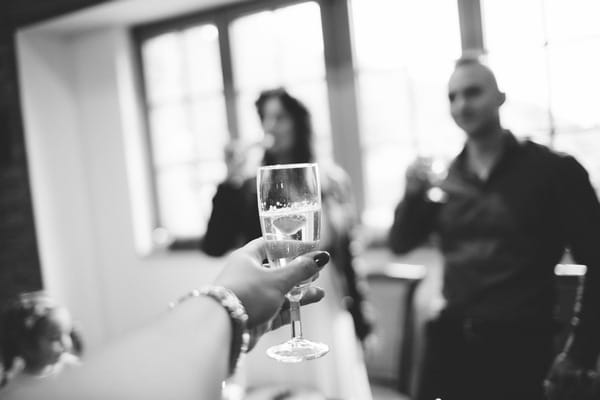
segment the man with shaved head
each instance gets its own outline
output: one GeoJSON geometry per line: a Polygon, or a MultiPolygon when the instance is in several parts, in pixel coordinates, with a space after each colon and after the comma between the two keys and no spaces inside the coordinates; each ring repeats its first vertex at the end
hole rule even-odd
{"type": "Polygon", "coordinates": [[[441,185],[444,195],[434,203],[426,195],[430,187],[421,165],[417,163],[408,169],[405,196],[397,208],[389,239],[392,251],[405,253],[422,244],[434,233],[444,259],[443,293],[446,303],[439,316],[427,325],[426,350],[418,400],[469,400],[535,400],[544,398],[544,391],[552,398],[576,398],[568,394],[569,383],[582,378],[594,365],[600,349],[600,205],[584,168],[572,157],[554,152],[544,146],[528,141],[520,141],[501,125],[499,111],[505,100],[492,71],[476,59],[460,59],[447,85],[451,116],[466,135],[466,143],[461,153],[451,163],[447,177],[441,185]],[[584,294],[566,347],[553,362],[555,289],[553,271],[567,247],[576,262],[587,266],[584,294]]]}

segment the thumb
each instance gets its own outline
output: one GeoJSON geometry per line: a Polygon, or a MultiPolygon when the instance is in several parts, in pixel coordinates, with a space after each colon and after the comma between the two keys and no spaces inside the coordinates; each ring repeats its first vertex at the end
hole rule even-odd
{"type": "Polygon", "coordinates": [[[318,251],[305,254],[296,258],[288,266],[273,271],[280,283],[280,287],[283,293],[289,292],[293,287],[310,278],[321,270],[323,266],[327,264],[330,258],[329,252],[324,251],[318,251]]]}

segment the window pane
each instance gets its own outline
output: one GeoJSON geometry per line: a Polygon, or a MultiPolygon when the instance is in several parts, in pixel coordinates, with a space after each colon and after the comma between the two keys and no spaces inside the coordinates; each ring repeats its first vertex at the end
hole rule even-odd
{"type": "Polygon", "coordinates": [[[269,11],[265,11],[235,20],[230,26],[230,31],[234,79],[237,88],[258,87],[271,87],[281,80],[280,72],[278,71],[277,52],[280,46],[277,40],[278,34],[272,34],[275,30],[274,13],[269,11]]]}
{"type": "Polygon", "coordinates": [[[190,108],[192,129],[194,136],[194,143],[193,147],[195,154],[196,160],[223,160],[224,148],[229,139],[228,129],[226,123],[226,117],[224,100],[223,96],[193,101],[190,108]]]}
{"type": "Polygon", "coordinates": [[[204,233],[212,207],[212,198],[214,194],[217,182],[224,176],[225,172],[222,163],[205,163],[201,165],[187,164],[177,166],[160,171],[156,177],[157,190],[159,199],[159,215],[162,225],[167,228],[170,232],[178,237],[189,237],[198,236],[204,233]]]}
{"type": "Polygon", "coordinates": [[[168,168],[159,172],[156,177],[158,200],[160,207],[159,214],[161,223],[179,236],[191,236],[199,233],[199,226],[193,222],[201,220],[199,203],[197,202],[203,200],[197,197],[193,174],[193,170],[190,165],[181,165],[176,167],[168,168]]]}
{"type": "Polygon", "coordinates": [[[374,146],[387,146],[390,142],[394,142],[404,147],[409,146],[417,140],[414,131],[414,122],[411,118],[411,100],[412,92],[405,76],[402,72],[389,71],[380,73],[360,74],[357,81],[360,92],[359,104],[362,142],[364,148],[370,148],[374,146]]]}
{"type": "Polygon", "coordinates": [[[168,33],[151,39],[145,42],[142,47],[142,51],[146,90],[149,103],[154,103],[175,100],[183,95],[183,61],[180,46],[180,36],[176,33],[168,33]]]}
{"type": "Polygon", "coordinates": [[[580,38],[585,38],[595,36],[600,36],[600,24],[598,23],[600,16],[600,2],[597,0],[545,0],[545,6],[547,21],[549,41],[553,42],[564,41],[580,38]]]}
{"type": "Polygon", "coordinates": [[[600,10],[600,3],[595,0],[540,0],[535,2],[482,0],[486,39],[490,53],[490,63],[498,74],[499,82],[507,93],[508,99],[503,116],[507,123],[525,132],[529,129],[533,133],[553,130],[556,134],[551,144],[557,149],[573,155],[586,167],[596,185],[600,182],[600,166],[597,155],[600,148],[600,117],[597,111],[600,100],[600,54],[600,26],[597,21],[600,10]]]}
{"type": "Polygon", "coordinates": [[[258,141],[262,139],[263,135],[258,115],[254,104],[259,94],[259,90],[249,90],[238,93],[236,103],[239,129],[241,137],[248,141],[258,141]]]}
{"type": "Polygon", "coordinates": [[[441,69],[436,73],[431,72],[428,76],[423,75],[423,70],[420,74],[411,76],[412,91],[414,98],[415,131],[417,132],[417,153],[426,155],[449,156],[458,154],[464,143],[464,134],[456,125],[450,115],[448,99],[447,82],[452,70],[453,64],[446,62],[446,69],[441,69]]]}
{"type": "Polygon", "coordinates": [[[548,69],[545,48],[543,9],[543,1],[524,2],[519,0],[509,0],[500,2],[489,0],[482,0],[482,7],[485,41],[489,54],[488,61],[497,78],[500,89],[506,93],[507,101],[501,109],[501,115],[504,126],[512,130],[515,135],[528,138],[545,144],[549,143],[551,129],[549,115],[548,69]]]}
{"type": "Polygon", "coordinates": [[[193,150],[193,143],[194,139],[191,129],[185,104],[175,103],[149,109],[149,113],[151,132],[151,140],[153,155],[153,159],[155,166],[159,167],[181,162],[187,162],[192,161],[194,157],[193,150]]]}
{"type": "Polygon", "coordinates": [[[315,146],[319,158],[331,158],[330,126],[321,23],[319,6],[312,1],[300,4],[252,14],[234,20],[230,26],[234,80],[237,93],[237,106],[240,135],[247,140],[259,140],[262,136],[262,129],[255,109],[254,102],[262,90],[283,86],[293,95],[306,104],[312,115],[316,139],[315,146]]]}
{"type": "Polygon", "coordinates": [[[383,146],[363,151],[364,158],[369,161],[365,164],[365,179],[368,183],[369,190],[365,190],[365,201],[368,206],[363,214],[363,218],[369,225],[382,226],[389,225],[393,219],[393,211],[399,200],[402,196],[405,185],[405,171],[416,155],[412,148],[399,145],[396,143],[391,143],[387,146],[383,146]]]}
{"type": "Polygon", "coordinates": [[[358,69],[382,69],[395,68],[410,64],[427,64],[434,61],[456,59],[460,54],[460,35],[456,2],[444,0],[353,0],[351,6],[351,14],[354,37],[354,45],[358,69]]]}
{"type": "Polygon", "coordinates": [[[418,154],[429,155],[455,153],[461,146],[464,137],[456,128],[449,115],[447,100],[447,82],[455,60],[460,56],[460,34],[456,2],[443,0],[412,1],[408,0],[353,0],[351,6],[354,51],[357,65],[357,86],[359,93],[359,117],[365,169],[366,199],[365,222],[374,224],[389,223],[394,207],[403,193],[405,169],[418,154]]]}
{"type": "Polygon", "coordinates": [[[519,137],[526,137],[544,144],[548,143],[551,128],[549,114],[548,68],[544,48],[531,48],[526,50],[515,50],[511,52],[495,51],[490,48],[489,64],[496,75],[500,89],[506,93],[506,102],[501,109],[501,114],[503,125],[519,137]]]}
{"type": "Polygon", "coordinates": [[[557,131],[577,131],[600,126],[600,37],[593,39],[583,40],[564,45],[550,46],[551,85],[552,91],[552,110],[555,120],[557,131]]]}
{"type": "Polygon", "coordinates": [[[225,175],[223,156],[224,147],[229,138],[224,97],[217,28],[211,24],[205,24],[151,38],[142,44],[148,109],[148,117],[156,183],[159,224],[176,237],[196,236],[203,233],[212,207],[211,201],[216,185],[225,175]]]}
{"type": "Polygon", "coordinates": [[[187,90],[195,95],[217,94],[221,92],[223,88],[223,82],[221,70],[218,35],[218,29],[213,25],[204,25],[188,29],[183,32],[184,55],[186,59],[186,74],[189,78],[187,84],[187,90]]]}
{"type": "Polygon", "coordinates": [[[236,19],[230,26],[233,59],[234,81],[238,90],[261,89],[278,85],[287,85],[300,81],[312,81],[324,78],[325,72],[320,14],[319,6],[314,1],[301,4],[253,14],[236,19]]]}
{"type": "Polygon", "coordinates": [[[504,51],[509,52],[516,49],[530,49],[544,46],[545,41],[544,32],[543,5],[543,0],[526,1],[518,0],[481,0],[481,5],[485,46],[491,52],[504,51]]]}
{"type": "Polygon", "coordinates": [[[598,51],[600,47],[600,38],[575,41],[550,47],[551,76],[552,92],[552,110],[556,127],[556,135],[554,141],[555,148],[573,155],[585,166],[596,189],[600,192],[600,132],[600,73],[600,55],[598,51]]]}

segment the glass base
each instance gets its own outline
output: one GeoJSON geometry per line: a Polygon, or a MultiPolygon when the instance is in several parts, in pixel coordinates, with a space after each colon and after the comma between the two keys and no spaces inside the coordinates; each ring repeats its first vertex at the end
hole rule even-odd
{"type": "Polygon", "coordinates": [[[266,350],[266,354],[277,361],[289,363],[295,363],[319,358],[328,353],[329,348],[326,344],[314,342],[300,338],[294,338],[279,345],[273,346],[266,350]]]}
{"type": "Polygon", "coordinates": [[[429,188],[426,193],[426,195],[427,199],[434,203],[445,203],[448,197],[446,192],[442,189],[439,187],[436,186],[429,188]]]}

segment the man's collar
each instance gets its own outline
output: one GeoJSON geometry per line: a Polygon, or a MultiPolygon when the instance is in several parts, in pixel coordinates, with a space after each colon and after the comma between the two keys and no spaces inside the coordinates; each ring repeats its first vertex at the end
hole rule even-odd
{"type": "MultiPolygon", "coordinates": [[[[505,129],[503,132],[502,143],[503,148],[501,154],[492,170],[496,170],[499,165],[504,164],[507,160],[513,156],[520,146],[520,142],[519,141],[510,130],[505,129]]],[[[466,167],[466,162],[467,144],[465,143],[462,150],[451,164],[450,169],[456,169],[464,174],[469,172],[466,167]]]]}

